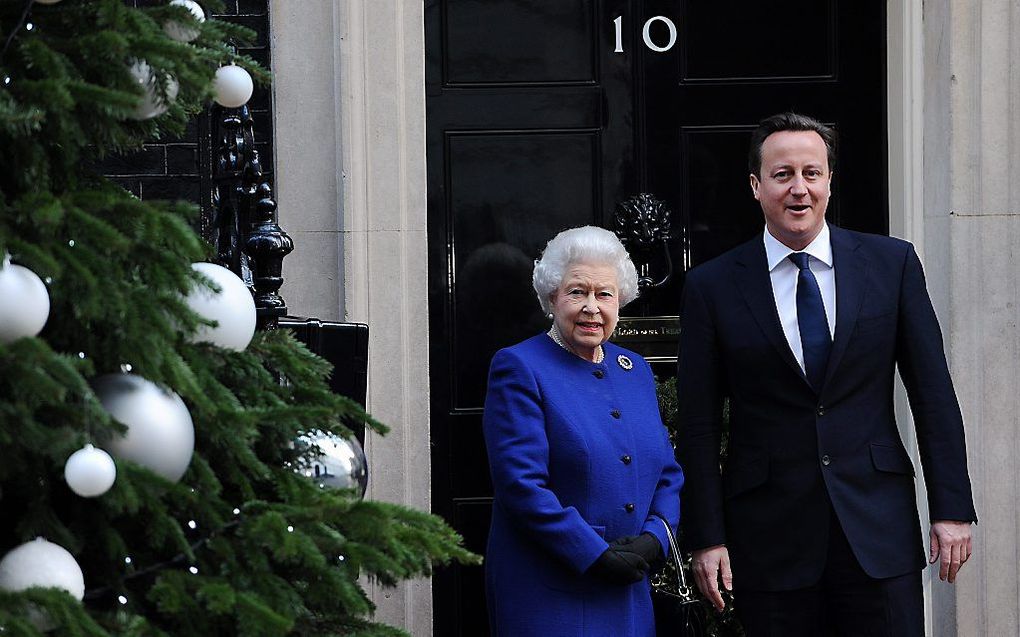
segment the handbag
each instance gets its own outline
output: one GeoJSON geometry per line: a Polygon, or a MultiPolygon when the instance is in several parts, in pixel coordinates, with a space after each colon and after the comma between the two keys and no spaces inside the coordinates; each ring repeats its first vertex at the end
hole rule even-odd
{"type": "Polygon", "coordinates": [[[673,532],[669,524],[663,518],[656,516],[664,525],[669,545],[665,551],[666,555],[665,564],[650,580],[653,611],[657,635],[673,637],[700,637],[706,634],[707,624],[707,610],[705,602],[697,595],[695,589],[688,584],[685,572],[685,562],[680,552],[673,532]]]}

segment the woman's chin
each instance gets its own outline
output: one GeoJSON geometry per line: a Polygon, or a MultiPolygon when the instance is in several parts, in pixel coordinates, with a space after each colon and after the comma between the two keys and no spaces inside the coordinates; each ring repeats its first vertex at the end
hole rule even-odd
{"type": "Polygon", "coordinates": [[[601,332],[597,333],[589,333],[577,334],[575,331],[574,347],[579,351],[592,351],[600,345],[602,344],[603,340],[601,332]]]}

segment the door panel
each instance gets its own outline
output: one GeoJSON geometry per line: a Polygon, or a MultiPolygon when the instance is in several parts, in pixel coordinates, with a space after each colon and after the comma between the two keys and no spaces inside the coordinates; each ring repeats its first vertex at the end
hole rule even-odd
{"type": "Polygon", "coordinates": [[[471,84],[480,85],[503,83],[534,83],[595,82],[595,62],[596,38],[593,29],[595,3],[584,0],[458,0],[445,2],[445,85],[452,86],[471,84]]]}
{"type": "Polygon", "coordinates": [[[454,319],[448,340],[454,410],[482,408],[489,361],[499,348],[541,332],[546,323],[531,287],[531,273],[534,257],[544,245],[544,239],[564,227],[580,222],[594,222],[591,214],[600,191],[598,161],[600,141],[598,130],[557,131],[497,133],[448,133],[448,229],[452,230],[454,319]],[[496,175],[509,175],[512,179],[492,179],[496,175]],[[586,219],[581,221],[580,212],[587,211],[586,219]]]}
{"type": "MultiPolygon", "coordinates": [[[[716,3],[688,0],[426,0],[426,84],[427,108],[430,363],[433,508],[456,526],[471,549],[484,552],[492,494],[481,424],[487,369],[493,352],[548,328],[530,285],[532,264],[549,238],[562,229],[589,223],[611,228],[616,205],[639,192],[653,193],[674,212],[670,257],[678,269],[671,282],[623,310],[625,315],[676,315],[686,267],[702,263],[762,231],[762,215],[748,184],[747,149],[750,133],[762,117],[793,108],[834,125],[843,138],[828,218],[848,228],[883,233],[888,229],[885,125],[885,3],[878,0],[716,3]],[[667,20],[676,25],[676,44],[662,53],[645,45],[644,26],[652,45],[662,47],[671,37],[667,20]]],[[[433,579],[435,634],[475,636],[487,633],[482,567],[442,569],[433,579]]],[[[664,263],[664,255],[634,255],[638,257],[664,263]]]]}
{"type": "Polygon", "coordinates": [[[838,40],[835,36],[834,2],[815,0],[794,0],[734,3],[688,0],[682,3],[682,12],[686,19],[681,21],[681,80],[688,82],[700,81],[723,82],[760,79],[791,78],[813,79],[832,78],[836,74],[835,51],[838,40]]]}

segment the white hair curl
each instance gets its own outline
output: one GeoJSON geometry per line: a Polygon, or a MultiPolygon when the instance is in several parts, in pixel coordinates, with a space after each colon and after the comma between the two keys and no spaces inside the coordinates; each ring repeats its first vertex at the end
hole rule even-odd
{"type": "Polygon", "coordinates": [[[585,226],[562,231],[547,243],[540,259],[536,260],[533,275],[533,286],[544,313],[550,313],[552,309],[551,296],[559,287],[568,268],[574,264],[581,263],[612,266],[616,268],[621,308],[638,297],[638,279],[636,269],[626,249],[615,234],[608,230],[593,226],[585,226]]]}

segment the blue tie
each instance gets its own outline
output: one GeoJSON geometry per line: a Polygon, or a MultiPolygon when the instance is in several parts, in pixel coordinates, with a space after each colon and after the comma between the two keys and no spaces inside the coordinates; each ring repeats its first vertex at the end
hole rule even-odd
{"type": "Polygon", "coordinates": [[[798,322],[807,379],[816,391],[820,391],[824,378],[832,342],[825,310],[818,282],[809,266],[809,256],[806,252],[791,253],[788,258],[798,267],[799,271],[796,292],[796,302],[798,322]]]}

